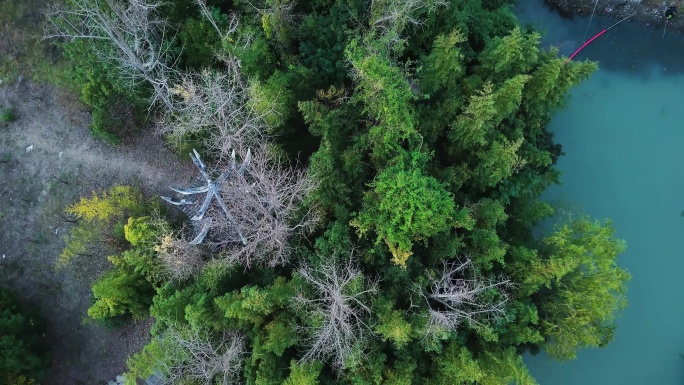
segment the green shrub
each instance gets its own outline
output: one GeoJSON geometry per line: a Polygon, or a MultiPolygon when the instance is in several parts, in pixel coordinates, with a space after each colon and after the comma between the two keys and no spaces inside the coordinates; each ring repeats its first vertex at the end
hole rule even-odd
{"type": "Polygon", "coordinates": [[[0,379],[11,379],[10,383],[31,383],[31,381],[25,382],[24,376],[39,381],[45,377],[45,373],[49,359],[49,354],[42,342],[44,336],[43,332],[44,324],[42,317],[32,311],[22,308],[17,297],[6,289],[0,289],[0,379]]]}
{"type": "Polygon", "coordinates": [[[115,269],[105,274],[104,276],[94,283],[92,290],[95,300],[93,304],[88,310],[88,315],[94,319],[99,320],[108,320],[109,324],[118,324],[117,318],[131,316],[138,318],[147,315],[152,301],[151,299],[154,291],[150,283],[142,277],[122,269],[115,269]]]}
{"type": "MultiPolygon", "coordinates": [[[[139,124],[149,103],[145,95],[150,92],[145,90],[145,85],[139,85],[131,89],[124,81],[119,70],[110,64],[98,59],[93,44],[110,44],[102,41],[93,42],[86,39],[78,39],[61,45],[64,49],[64,56],[70,60],[71,67],[68,71],[72,82],[71,86],[75,92],[80,92],[81,100],[90,107],[92,120],[89,128],[93,136],[110,144],[118,145],[122,144],[122,137],[139,124]]],[[[109,49],[115,50],[114,46],[109,49]]]]}
{"type": "Polygon", "coordinates": [[[124,229],[126,224],[122,221],[118,221],[113,224],[112,229],[112,236],[118,241],[123,241],[126,239],[125,236],[125,229],[124,229]]]}
{"type": "Polygon", "coordinates": [[[116,145],[121,145],[122,141],[120,137],[109,129],[110,121],[111,117],[105,108],[98,108],[93,109],[92,116],[92,120],[89,129],[92,134],[95,138],[100,139],[109,144],[116,145]]]}
{"type": "Polygon", "coordinates": [[[12,122],[16,120],[17,118],[15,111],[11,108],[4,108],[0,114],[0,122],[12,122]]]}
{"type": "Polygon", "coordinates": [[[57,267],[67,266],[73,257],[90,255],[96,244],[100,244],[104,240],[111,240],[118,244],[124,237],[124,230],[122,224],[130,216],[139,216],[145,214],[150,207],[146,205],[139,190],[129,186],[114,186],[109,191],[98,194],[94,193],[92,197],[88,198],[81,197],[80,201],[66,208],[65,212],[77,219],[77,224],[64,239],[66,244],[57,261],[57,267]]]}
{"type": "MultiPolygon", "coordinates": [[[[204,17],[197,18],[189,18],[185,20],[180,28],[178,33],[179,41],[182,45],[181,60],[181,65],[188,68],[199,69],[213,66],[216,62],[216,54],[221,48],[221,38],[215,27],[204,17]]],[[[220,12],[219,8],[211,7],[210,9],[212,16],[218,27],[222,31],[227,30],[229,24],[229,20],[227,15],[220,12]]]]}

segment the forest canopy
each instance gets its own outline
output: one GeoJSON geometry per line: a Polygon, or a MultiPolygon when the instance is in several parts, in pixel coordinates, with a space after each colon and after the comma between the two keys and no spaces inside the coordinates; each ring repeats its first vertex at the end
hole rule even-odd
{"type": "MultiPolygon", "coordinates": [[[[110,257],[114,268],[92,286],[96,300],[88,314],[113,326],[126,317],[153,316],[152,342],[129,360],[128,383],[154,374],[173,384],[534,384],[520,354],[542,350],[559,359],[572,359],[580,348],[605,346],[613,337],[615,314],[624,307],[628,274],[615,263],[625,244],[615,238],[612,223],[580,216],[565,218],[544,236],[536,237],[531,229],[555,211],[538,197],[560,177],[555,165],[562,151],[545,127],[573,86],[588,78],[598,65],[591,62],[564,62],[557,52],[539,49],[540,33],[518,24],[507,0],[320,0],[304,2],[285,0],[225,1],[69,0],[66,7],[52,9],[50,36],[58,39],[73,62],[84,100],[93,108],[93,132],[115,136],[107,122],[117,120],[107,105],[123,103],[142,114],[146,108],[166,141],[182,155],[191,151],[201,183],[194,187],[174,188],[180,197],[165,200],[185,210],[188,219],[180,224],[149,208],[136,191],[121,186],[73,205],[68,211],[83,223],[73,231],[107,233],[107,226],[124,226],[118,254],[110,257]]],[[[62,262],[87,256],[87,243],[76,232],[69,237],[62,262]]]]}
{"type": "Polygon", "coordinates": [[[45,321],[39,313],[20,304],[17,294],[6,289],[0,288],[0,380],[7,385],[33,384],[44,379],[50,356],[44,340],[45,321]]]}

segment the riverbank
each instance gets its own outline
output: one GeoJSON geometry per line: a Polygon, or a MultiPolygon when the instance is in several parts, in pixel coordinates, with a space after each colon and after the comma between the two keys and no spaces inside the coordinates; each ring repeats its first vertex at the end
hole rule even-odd
{"type": "Polygon", "coordinates": [[[595,15],[609,16],[618,20],[632,15],[629,19],[630,21],[644,24],[648,26],[661,29],[665,27],[667,21],[667,29],[684,32],[684,0],[672,0],[668,1],[656,0],[544,0],[550,7],[558,11],[562,16],[572,18],[578,16],[589,16],[595,8],[595,15]],[[680,12],[672,13],[675,10],[680,12]]]}

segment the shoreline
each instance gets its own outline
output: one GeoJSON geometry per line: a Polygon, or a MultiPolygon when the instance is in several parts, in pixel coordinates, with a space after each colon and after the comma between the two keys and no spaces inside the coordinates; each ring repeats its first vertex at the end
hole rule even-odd
{"type": "Polygon", "coordinates": [[[590,16],[595,7],[595,15],[611,17],[617,20],[622,19],[634,13],[628,20],[634,22],[644,23],[648,26],[658,29],[664,28],[667,21],[667,30],[684,32],[684,0],[666,1],[639,0],[545,0],[543,1],[562,16],[568,18],[573,18],[578,16],[583,17],[590,16]],[[666,16],[671,14],[673,9],[680,11],[668,18],[666,16]]]}

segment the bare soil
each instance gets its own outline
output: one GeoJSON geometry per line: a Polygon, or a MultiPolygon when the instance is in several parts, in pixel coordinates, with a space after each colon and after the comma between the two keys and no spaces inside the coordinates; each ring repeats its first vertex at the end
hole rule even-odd
{"type": "Polygon", "coordinates": [[[56,259],[64,246],[63,238],[72,224],[64,221],[63,209],[79,198],[118,184],[134,185],[143,189],[148,196],[166,193],[168,183],[181,182],[194,174],[191,165],[178,160],[150,130],[127,136],[122,147],[112,147],[92,138],[88,130],[91,117],[74,95],[44,83],[69,84],[59,57],[59,50],[41,39],[46,3],[63,0],[0,0],[0,113],[7,108],[13,108],[18,118],[15,122],[0,123],[0,286],[13,288],[26,303],[38,308],[47,320],[45,343],[54,352],[45,385],[101,384],[124,372],[127,355],[138,351],[149,339],[150,319],[136,321],[117,330],[108,329],[94,322],[84,322],[92,299],[90,284],[110,267],[104,251],[95,258],[76,259],[67,269],[54,269],[56,259]]]}
{"type": "Polygon", "coordinates": [[[15,289],[26,302],[39,307],[47,320],[46,344],[52,347],[53,356],[48,379],[44,384],[98,384],[112,379],[125,370],[125,360],[128,355],[139,350],[149,339],[150,319],[137,321],[117,330],[108,329],[94,322],[84,322],[92,299],[90,284],[111,266],[103,253],[96,258],[82,258],[75,261],[67,269],[55,270],[55,261],[64,246],[63,237],[72,225],[64,220],[63,209],[81,197],[117,184],[133,185],[142,188],[149,196],[167,192],[168,183],[182,182],[194,174],[190,163],[181,161],[149,130],[135,134],[121,147],[110,146],[92,138],[88,130],[90,117],[75,96],[50,86],[17,80],[11,84],[0,85],[0,108],[13,107],[19,119],[9,123],[0,123],[0,285],[15,289]]]}

